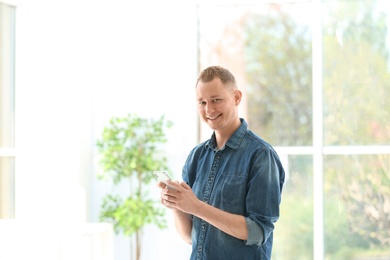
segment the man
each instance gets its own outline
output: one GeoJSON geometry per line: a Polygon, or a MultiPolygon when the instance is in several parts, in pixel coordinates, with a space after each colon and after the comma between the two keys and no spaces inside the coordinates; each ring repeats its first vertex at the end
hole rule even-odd
{"type": "Polygon", "coordinates": [[[190,259],[208,259],[212,260],[225,259],[271,259],[274,224],[279,217],[279,208],[285,174],[279,158],[273,147],[249,130],[246,121],[238,116],[238,106],[241,102],[242,94],[238,88],[234,77],[227,69],[217,66],[211,66],[202,71],[197,81],[196,88],[196,94],[199,115],[202,119],[213,131],[211,138],[205,142],[198,145],[191,151],[184,165],[182,172],[183,182],[168,181],[170,188],[160,181],[162,204],[173,210],[176,229],[185,241],[192,245],[192,251],[190,259]]]}

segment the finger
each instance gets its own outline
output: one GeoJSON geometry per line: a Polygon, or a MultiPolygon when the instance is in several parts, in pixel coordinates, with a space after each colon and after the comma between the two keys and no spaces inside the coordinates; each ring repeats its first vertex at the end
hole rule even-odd
{"type": "Polygon", "coordinates": [[[174,194],[174,192],[173,192],[175,188],[172,187],[171,189],[171,187],[167,185],[166,187],[161,190],[161,196],[163,197],[168,196],[166,195],[173,196],[174,194]]]}
{"type": "Polygon", "coordinates": [[[170,181],[170,180],[166,182],[166,185],[170,188],[177,190],[179,190],[181,187],[178,181],[170,181]]]}
{"type": "Polygon", "coordinates": [[[170,209],[171,209],[175,208],[172,206],[176,205],[174,203],[169,201],[165,199],[162,200],[163,205],[170,209]]]}
{"type": "Polygon", "coordinates": [[[188,190],[188,189],[192,189],[191,188],[186,182],[182,182],[181,181],[180,186],[188,190]]]}
{"type": "Polygon", "coordinates": [[[157,185],[157,187],[164,189],[166,186],[166,184],[162,182],[158,182],[157,185]]]}

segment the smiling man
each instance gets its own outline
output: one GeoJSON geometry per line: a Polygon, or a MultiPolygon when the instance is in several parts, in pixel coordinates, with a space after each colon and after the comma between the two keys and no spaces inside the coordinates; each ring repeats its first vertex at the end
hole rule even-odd
{"type": "Polygon", "coordinates": [[[213,131],[211,138],[195,147],[190,153],[183,167],[182,174],[183,182],[173,181],[167,182],[175,189],[168,189],[165,184],[160,183],[162,204],[173,210],[176,228],[184,240],[193,246],[190,260],[201,259],[217,260],[222,259],[270,259],[272,250],[274,223],[279,219],[279,209],[285,174],[279,158],[272,146],[248,129],[246,121],[238,116],[238,107],[241,101],[242,95],[236,84],[235,78],[227,69],[217,66],[211,66],[202,71],[196,83],[196,97],[199,115],[202,119],[213,131]]]}

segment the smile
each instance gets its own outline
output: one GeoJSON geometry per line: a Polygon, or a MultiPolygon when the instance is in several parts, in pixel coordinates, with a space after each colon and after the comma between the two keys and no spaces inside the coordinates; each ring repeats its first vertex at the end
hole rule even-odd
{"type": "Polygon", "coordinates": [[[218,115],[218,116],[211,118],[212,117],[207,117],[208,120],[215,120],[221,116],[221,114],[218,115]]]}

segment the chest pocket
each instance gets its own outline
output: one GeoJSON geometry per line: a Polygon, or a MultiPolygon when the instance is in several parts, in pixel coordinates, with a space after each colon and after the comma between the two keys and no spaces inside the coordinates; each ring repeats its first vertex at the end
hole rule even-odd
{"type": "Polygon", "coordinates": [[[245,200],[246,188],[245,179],[240,176],[232,175],[225,181],[222,187],[221,191],[221,195],[222,209],[228,211],[232,213],[242,213],[245,208],[245,200]]]}

